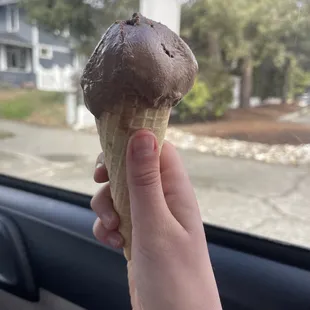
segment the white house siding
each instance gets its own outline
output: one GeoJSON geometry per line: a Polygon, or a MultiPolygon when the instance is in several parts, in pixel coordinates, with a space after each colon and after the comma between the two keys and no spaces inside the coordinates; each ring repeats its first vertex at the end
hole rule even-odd
{"type": "MultiPolygon", "coordinates": [[[[27,23],[26,17],[26,13],[23,9],[19,9],[19,18],[18,27],[17,31],[14,31],[17,35],[26,41],[31,42],[31,25],[27,23]]],[[[9,31],[10,33],[10,29],[8,29],[7,20],[7,7],[9,6],[3,5],[5,6],[0,6],[0,33],[3,33],[9,31]]],[[[8,5],[12,8],[16,8],[17,6],[16,4],[15,4],[8,5]]]]}
{"type": "Polygon", "coordinates": [[[44,31],[43,29],[39,29],[39,40],[40,44],[44,44],[48,45],[61,47],[68,48],[69,45],[67,40],[66,39],[48,32],[44,31]]]}
{"type": "Polygon", "coordinates": [[[54,66],[50,69],[46,69],[40,66],[40,67],[37,73],[37,88],[41,90],[51,91],[70,92],[74,91],[73,86],[72,79],[74,71],[71,66],[67,66],[63,68],[58,66],[54,66]]]}
{"type": "Polygon", "coordinates": [[[18,72],[20,73],[6,71],[4,72],[0,71],[0,85],[12,85],[18,87],[22,86],[29,83],[35,83],[35,74],[30,72],[31,73],[23,72],[18,72]]]}
{"type": "MultiPolygon", "coordinates": [[[[72,89],[72,76],[75,69],[74,54],[69,47],[68,41],[64,38],[55,35],[44,30],[36,25],[32,25],[28,19],[26,12],[23,9],[19,9],[19,17],[18,26],[13,33],[8,26],[7,19],[8,5],[0,6],[0,34],[3,33],[2,38],[2,46],[0,50],[0,82],[12,84],[16,86],[21,86],[27,82],[31,82],[41,90],[66,91],[72,89]],[[11,70],[7,68],[6,53],[6,48],[3,44],[8,44],[27,47],[27,65],[26,70],[11,70]],[[45,57],[39,54],[42,48],[52,51],[52,56],[45,57]],[[5,38],[9,36],[10,42],[5,38]]],[[[14,1],[8,6],[11,8],[17,7],[14,1]]]]}
{"type": "Polygon", "coordinates": [[[53,91],[60,91],[65,92],[72,91],[73,88],[72,77],[75,72],[74,61],[74,52],[69,47],[67,40],[61,37],[48,33],[41,29],[38,29],[32,33],[37,35],[34,41],[35,45],[34,48],[37,52],[39,58],[36,65],[37,81],[37,87],[42,90],[53,91]],[[44,49],[48,49],[52,54],[47,57],[42,57],[39,50],[44,49]]]}
{"type": "Polygon", "coordinates": [[[37,82],[37,87],[42,90],[62,91],[66,92],[72,90],[73,86],[73,82],[72,77],[75,72],[74,61],[74,57],[72,52],[66,53],[53,50],[52,46],[52,59],[39,58],[39,65],[37,69],[37,73],[38,77],[37,82]]]}
{"type": "Polygon", "coordinates": [[[69,53],[58,52],[53,50],[53,48],[52,47],[53,53],[53,58],[51,59],[46,59],[40,58],[40,65],[46,69],[52,68],[54,66],[58,66],[62,68],[63,68],[68,65],[74,66],[73,65],[73,56],[71,52],[69,53]]]}

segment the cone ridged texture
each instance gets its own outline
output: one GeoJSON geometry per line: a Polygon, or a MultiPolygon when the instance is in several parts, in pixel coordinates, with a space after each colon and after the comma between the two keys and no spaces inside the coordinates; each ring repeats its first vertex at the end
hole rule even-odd
{"type": "Polygon", "coordinates": [[[101,145],[104,155],[105,164],[107,168],[109,176],[112,198],[114,203],[114,207],[120,218],[120,225],[119,230],[125,240],[124,251],[125,256],[128,261],[131,259],[131,250],[132,230],[130,206],[129,196],[126,178],[126,156],[127,146],[130,136],[136,131],[143,128],[151,130],[156,135],[160,150],[165,137],[165,133],[167,128],[171,110],[170,108],[158,108],[154,109],[141,107],[135,108],[136,104],[129,103],[125,101],[119,103],[121,113],[113,114],[109,112],[103,112],[99,119],[96,119],[96,123],[101,145]]]}

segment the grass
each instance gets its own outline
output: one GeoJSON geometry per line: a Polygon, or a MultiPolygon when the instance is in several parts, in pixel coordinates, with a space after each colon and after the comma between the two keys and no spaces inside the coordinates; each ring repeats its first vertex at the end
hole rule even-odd
{"type": "Polygon", "coordinates": [[[48,125],[61,126],[65,125],[65,113],[64,94],[56,92],[47,92],[35,90],[6,90],[0,92],[0,117],[6,119],[24,121],[42,125],[48,125]]]}

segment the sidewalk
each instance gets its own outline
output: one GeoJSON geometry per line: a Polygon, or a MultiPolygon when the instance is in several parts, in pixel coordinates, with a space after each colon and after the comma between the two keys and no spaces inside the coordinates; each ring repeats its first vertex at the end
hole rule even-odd
{"type": "MultiPolygon", "coordinates": [[[[194,186],[204,220],[215,225],[223,226],[310,247],[310,192],[307,187],[310,182],[309,166],[305,165],[298,167],[279,165],[269,165],[255,161],[213,156],[191,150],[179,150],[194,186]]],[[[37,127],[24,124],[0,120],[0,129],[13,133],[15,137],[0,140],[0,172],[35,181],[90,194],[94,194],[99,187],[92,179],[95,160],[100,151],[99,140],[97,135],[60,129],[37,127]]]]}

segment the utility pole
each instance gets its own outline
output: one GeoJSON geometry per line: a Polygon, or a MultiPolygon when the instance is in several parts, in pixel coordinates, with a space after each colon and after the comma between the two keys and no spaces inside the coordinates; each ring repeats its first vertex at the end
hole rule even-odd
{"type": "Polygon", "coordinates": [[[179,0],[140,0],[140,13],[144,16],[157,22],[160,22],[165,25],[173,31],[179,35],[180,31],[181,7],[183,1],[179,0]]]}

